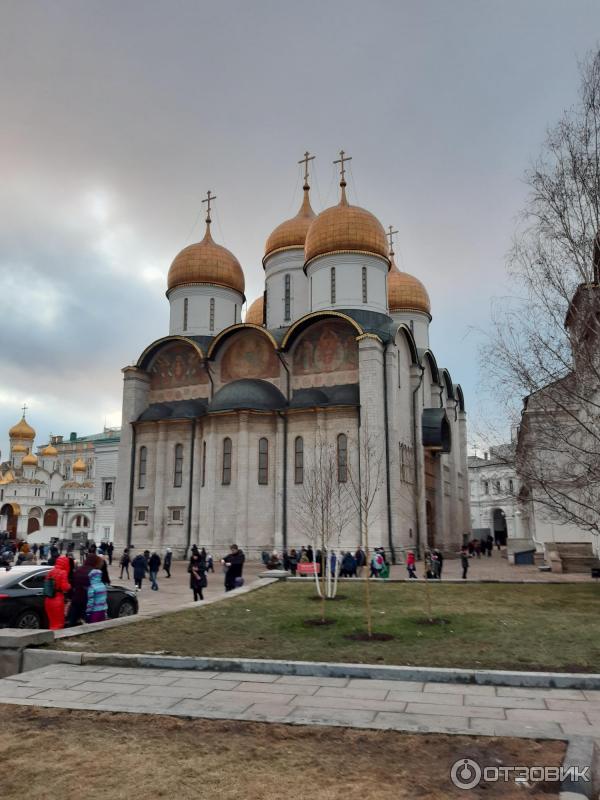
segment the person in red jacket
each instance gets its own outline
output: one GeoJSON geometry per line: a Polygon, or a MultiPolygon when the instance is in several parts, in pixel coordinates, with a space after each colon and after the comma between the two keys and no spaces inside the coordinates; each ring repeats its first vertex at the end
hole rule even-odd
{"type": "Polygon", "coordinates": [[[45,582],[45,592],[44,603],[46,615],[48,619],[50,630],[62,629],[65,625],[65,593],[71,589],[68,577],[70,565],[69,560],[66,556],[59,556],[53,569],[47,574],[45,582]],[[53,595],[48,597],[47,590],[47,586],[53,582],[53,595]]]}

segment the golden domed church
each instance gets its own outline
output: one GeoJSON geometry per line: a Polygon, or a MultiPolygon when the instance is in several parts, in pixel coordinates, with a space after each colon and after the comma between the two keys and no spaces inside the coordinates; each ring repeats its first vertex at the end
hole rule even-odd
{"type": "MultiPolygon", "coordinates": [[[[454,554],[470,531],[468,494],[466,414],[462,389],[438,363],[429,347],[430,297],[421,281],[396,267],[391,225],[388,234],[375,215],[349,202],[345,177],[347,158],[342,150],[339,203],[316,214],[311,205],[308,167],[313,157],[305,153],[303,197],[297,215],[279,224],[267,237],[263,259],[264,293],[249,305],[242,323],[242,310],[246,301],[244,272],[236,256],[211,238],[212,193],[208,192],[205,238],[179,252],[168,271],[166,295],[170,306],[169,334],[147,346],[134,366],[124,367],[123,424],[119,454],[116,543],[141,549],[170,547],[181,556],[194,544],[220,554],[234,541],[252,558],[266,550],[299,548],[312,538],[297,510],[318,448],[324,441],[335,455],[337,482],[375,486],[369,525],[369,546],[381,546],[398,561],[408,549],[435,547],[454,554]]],[[[356,513],[339,532],[338,547],[354,548],[361,542],[364,526],[356,513]]]]}

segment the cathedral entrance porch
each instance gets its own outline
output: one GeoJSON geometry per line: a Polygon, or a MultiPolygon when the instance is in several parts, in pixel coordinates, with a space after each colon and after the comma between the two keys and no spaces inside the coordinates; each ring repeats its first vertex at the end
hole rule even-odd
{"type": "Polygon", "coordinates": [[[9,535],[10,538],[16,538],[17,532],[18,519],[20,514],[20,507],[15,503],[8,503],[3,505],[0,511],[0,519],[5,520],[5,529],[9,535]]]}

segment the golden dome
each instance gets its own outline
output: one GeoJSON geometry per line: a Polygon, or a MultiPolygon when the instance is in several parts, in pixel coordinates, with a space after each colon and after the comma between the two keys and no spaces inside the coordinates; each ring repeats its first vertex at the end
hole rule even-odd
{"type": "Polygon", "coordinates": [[[20,444],[16,444],[11,448],[13,453],[27,453],[28,450],[26,446],[20,444]]]}
{"type": "Polygon", "coordinates": [[[12,438],[29,439],[33,440],[36,434],[35,430],[27,423],[24,416],[23,417],[20,422],[13,426],[9,431],[9,437],[12,438]]]}
{"type": "Polygon", "coordinates": [[[22,460],[22,466],[38,466],[38,459],[36,455],[32,454],[27,454],[22,460]]]}
{"type": "Polygon", "coordinates": [[[245,322],[257,325],[263,325],[264,301],[264,297],[261,295],[253,301],[253,302],[249,307],[246,313],[245,322]]]}
{"type": "Polygon", "coordinates": [[[41,455],[45,457],[53,457],[58,456],[58,452],[56,448],[51,444],[49,444],[41,451],[41,455]]]}
{"type": "Polygon", "coordinates": [[[5,485],[10,483],[14,481],[14,475],[12,471],[8,470],[0,480],[0,485],[5,485]]]}
{"type": "Polygon", "coordinates": [[[182,285],[197,284],[207,284],[226,287],[244,294],[245,284],[244,275],[239,261],[229,250],[213,241],[210,231],[210,220],[207,220],[206,232],[203,240],[184,248],[176,257],[172,263],[168,275],[168,291],[182,285]]]}
{"type": "Polygon", "coordinates": [[[374,215],[362,208],[348,204],[345,191],[345,182],[341,182],[342,190],[340,203],[321,212],[310,225],[305,242],[305,261],[308,262],[318,256],[336,252],[359,252],[379,255],[388,261],[388,245],[384,228],[374,215]]]}
{"type": "Polygon", "coordinates": [[[87,471],[87,467],[84,461],[80,458],[78,458],[74,463],[72,468],[74,473],[75,472],[85,472],[87,471]]]}
{"type": "Polygon", "coordinates": [[[387,278],[388,307],[390,312],[397,311],[415,311],[425,313],[431,316],[431,309],[430,298],[424,285],[415,277],[405,272],[400,271],[395,263],[393,250],[390,254],[391,260],[391,268],[387,278]]]}
{"type": "Polygon", "coordinates": [[[304,248],[308,230],[316,216],[310,204],[309,195],[309,186],[306,182],[303,187],[304,195],[302,205],[296,216],[285,221],[275,228],[268,238],[265,247],[265,255],[263,259],[263,263],[268,256],[278,251],[293,248],[304,248]]]}

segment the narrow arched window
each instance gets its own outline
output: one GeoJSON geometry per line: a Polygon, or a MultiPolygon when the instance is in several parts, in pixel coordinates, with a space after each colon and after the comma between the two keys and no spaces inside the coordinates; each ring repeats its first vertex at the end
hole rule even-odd
{"type": "Polygon", "coordinates": [[[183,482],[183,444],[176,444],[175,449],[174,476],[174,481],[173,483],[174,487],[181,487],[183,482]]]}
{"type": "Polygon", "coordinates": [[[363,266],[362,269],[362,299],[363,303],[367,303],[368,298],[367,287],[367,268],[363,266]]]}
{"type": "Polygon", "coordinates": [[[303,438],[299,436],[295,438],[294,453],[294,480],[296,484],[302,484],[304,477],[304,455],[303,438]]]}
{"type": "Polygon", "coordinates": [[[210,331],[214,331],[215,325],[215,299],[211,297],[210,302],[209,323],[209,327],[210,331]]]}
{"type": "Polygon", "coordinates": [[[201,485],[205,487],[206,475],[206,441],[204,441],[202,451],[202,474],[201,485]]]}
{"type": "Polygon", "coordinates": [[[232,461],[232,440],[228,437],[223,440],[223,454],[222,477],[222,485],[228,485],[231,483],[232,461]]]}
{"type": "Polygon", "coordinates": [[[284,317],[285,321],[290,321],[291,317],[291,276],[286,273],[284,281],[285,286],[284,303],[284,317]]]}
{"type": "Polygon", "coordinates": [[[238,307],[237,304],[235,304],[234,309],[234,324],[238,323],[237,322],[237,311],[238,307]]]}
{"type": "Polygon", "coordinates": [[[331,267],[330,272],[330,289],[331,305],[335,304],[336,300],[336,278],[335,267],[331,267]]]}
{"type": "Polygon", "coordinates": [[[188,298],[184,298],[183,315],[183,332],[187,331],[188,325],[188,298]]]}
{"type": "Polygon", "coordinates": [[[337,460],[338,482],[343,483],[347,482],[347,436],[344,434],[339,434],[337,438],[337,460]]]}
{"type": "Polygon", "coordinates": [[[268,485],[268,439],[264,437],[259,439],[258,456],[258,484],[263,485],[268,485]]]}
{"type": "Polygon", "coordinates": [[[147,449],[145,446],[141,446],[139,452],[138,479],[138,488],[143,490],[146,486],[147,457],[147,449]]]}

